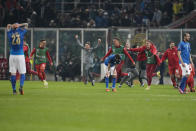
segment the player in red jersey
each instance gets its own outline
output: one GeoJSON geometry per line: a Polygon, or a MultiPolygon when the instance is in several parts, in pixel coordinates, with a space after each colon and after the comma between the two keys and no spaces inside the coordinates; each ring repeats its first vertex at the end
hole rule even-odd
{"type": "Polygon", "coordinates": [[[151,41],[147,40],[145,40],[145,45],[138,48],[130,48],[129,51],[138,52],[139,52],[137,60],[140,61],[145,61],[146,59],[146,65],[147,81],[148,85],[146,89],[147,90],[151,89],[150,88],[151,83],[152,79],[152,77],[157,75],[157,73],[155,73],[155,71],[158,64],[159,66],[161,61],[157,54],[157,50],[155,46],[151,41]]]}
{"type": "Polygon", "coordinates": [[[27,45],[26,40],[24,40],[23,43],[24,43],[23,47],[25,58],[26,66],[26,70],[28,74],[37,75],[39,74],[35,71],[31,70],[30,61],[29,57],[30,51],[28,44],[27,45]]]}
{"type": "Polygon", "coordinates": [[[191,65],[193,64],[190,64],[191,68],[191,72],[187,80],[186,85],[187,86],[188,84],[189,88],[190,93],[191,92],[195,92],[194,85],[194,79],[195,71],[193,66],[191,65]]]}
{"type": "Polygon", "coordinates": [[[135,63],[132,58],[129,54],[126,48],[122,45],[121,44],[119,39],[117,38],[113,38],[113,41],[114,45],[112,45],[112,46],[107,53],[101,60],[102,61],[104,61],[106,57],[107,57],[111,54],[119,54],[121,57],[121,63],[117,65],[116,69],[117,73],[117,79],[121,77],[119,76],[128,76],[128,73],[123,73],[122,71],[122,67],[124,63],[125,57],[126,54],[128,57],[135,66],[135,63]]]}
{"type": "Polygon", "coordinates": [[[53,64],[52,60],[48,51],[48,48],[46,48],[46,40],[41,40],[38,47],[33,49],[33,50],[30,55],[30,59],[32,59],[32,57],[35,53],[35,57],[36,71],[37,69],[39,79],[44,82],[44,87],[47,88],[48,88],[48,82],[46,80],[45,70],[46,64],[46,57],[47,57],[51,66],[53,65],[53,64]]]}
{"type": "Polygon", "coordinates": [[[178,84],[176,82],[176,78],[177,78],[179,82],[179,78],[180,79],[178,74],[180,74],[177,72],[180,72],[179,67],[179,63],[178,52],[177,47],[176,47],[174,42],[170,42],[170,48],[167,49],[164,53],[161,59],[161,63],[162,62],[166,59],[168,59],[168,65],[169,73],[171,78],[172,84],[173,82],[173,87],[176,88],[178,87],[178,84]]]}

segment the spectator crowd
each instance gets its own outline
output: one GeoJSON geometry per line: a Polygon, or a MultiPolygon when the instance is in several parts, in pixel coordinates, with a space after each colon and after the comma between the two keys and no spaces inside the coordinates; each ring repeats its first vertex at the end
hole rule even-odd
{"type": "MultiPolygon", "coordinates": [[[[132,0],[132,2],[120,6],[113,3],[113,0],[101,0],[101,6],[98,6],[92,2],[97,0],[85,0],[88,1],[92,1],[87,4],[83,5],[79,4],[72,7],[74,8],[67,12],[58,12],[58,6],[55,6],[58,1],[48,0],[0,0],[0,27],[5,26],[9,23],[19,22],[28,22],[31,27],[78,27],[99,28],[115,26],[126,27],[130,26],[135,27],[143,26],[152,27],[157,27],[166,25],[180,18],[185,15],[194,10],[194,1],[192,0],[132,0]]],[[[115,0],[115,2],[120,2],[123,0],[115,0]]],[[[67,8],[65,3],[64,8],[67,8]]]]}

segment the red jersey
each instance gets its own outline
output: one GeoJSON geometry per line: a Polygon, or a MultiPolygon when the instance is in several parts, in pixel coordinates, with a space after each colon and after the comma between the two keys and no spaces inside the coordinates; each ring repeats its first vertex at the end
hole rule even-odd
{"type": "Polygon", "coordinates": [[[26,44],[25,43],[23,47],[25,58],[25,62],[30,62],[29,55],[29,46],[26,44]]]}
{"type": "MultiPolygon", "coordinates": [[[[138,52],[139,52],[137,59],[139,61],[143,61],[147,60],[146,53],[145,52],[147,49],[145,45],[144,46],[137,48],[132,48],[128,49],[129,51],[138,52]]],[[[151,44],[150,50],[149,50],[155,57],[157,63],[159,66],[161,62],[159,56],[157,54],[157,50],[154,44],[151,44]]]]}
{"type": "Polygon", "coordinates": [[[168,66],[171,67],[179,67],[179,63],[178,52],[177,47],[173,47],[175,48],[170,49],[172,48],[167,49],[161,59],[161,61],[163,61],[168,58],[168,66]]]}

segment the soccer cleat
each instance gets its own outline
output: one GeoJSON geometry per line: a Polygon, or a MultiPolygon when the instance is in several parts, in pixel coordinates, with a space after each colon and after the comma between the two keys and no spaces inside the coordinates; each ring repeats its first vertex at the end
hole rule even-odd
{"type": "Polygon", "coordinates": [[[44,88],[48,88],[48,82],[46,80],[42,81],[44,82],[44,88]]]}
{"type": "Polygon", "coordinates": [[[180,89],[182,88],[178,87],[178,92],[179,90],[180,94],[184,94],[184,92],[180,89]]]}
{"type": "Polygon", "coordinates": [[[16,90],[13,90],[13,95],[17,95],[17,94],[16,90]]]}
{"type": "Polygon", "coordinates": [[[120,88],[123,86],[121,85],[117,86],[120,88]]]}
{"type": "Polygon", "coordinates": [[[117,92],[116,88],[114,88],[113,87],[112,92],[117,92]]]}
{"type": "Polygon", "coordinates": [[[96,85],[95,84],[95,80],[92,80],[92,86],[96,85]]]}
{"type": "Polygon", "coordinates": [[[107,92],[109,92],[111,90],[107,88],[106,91],[107,92]]]}
{"type": "Polygon", "coordinates": [[[196,89],[192,88],[191,87],[190,92],[195,92],[195,90],[196,89]]]}
{"type": "Polygon", "coordinates": [[[24,92],[22,88],[19,88],[20,95],[24,95],[24,92]]]}
{"type": "Polygon", "coordinates": [[[159,71],[156,73],[159,78],[160,78],[160,71],[159,71]]]}
{"type": "Polygon", "coordinates": [[[146,90],[150,90],[150,86],[148,86],[144,89],[146,90]]]}
{"type": "Polygon", "coordinates": [[[140,86],[140,87],[144,87],[144,83],[143,82],[140,86]]]}

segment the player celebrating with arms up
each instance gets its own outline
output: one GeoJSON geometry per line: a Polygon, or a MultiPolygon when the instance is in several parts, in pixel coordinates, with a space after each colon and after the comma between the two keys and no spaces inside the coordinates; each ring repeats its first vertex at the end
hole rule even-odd
{"type": "Polygon", "coordinates": [[[105,62],[105,72],[106,70],[105,78],[106,88],[106,92],[109,92],[110,91],[109,86],[109,79],[110,73],[113,77],[112,82],[113,83],[112,86],[112,91],[115,92],[116,92],[116,90],[115,86],[117,74],[116,67],[121,61],[121,58],[119,54],[114,54],[112,55],[111,55],[105,59],[104,64],[105,62]]]}
{"type": "Polygon", "coordinates": [[[27,31],[28,25],[27,23],[21,24],[16,23],[12,25],[10,24],[8,24],[7,27],[8,33],[7,31],[8,37],[8,38],[10,46],[10,50],[9,65],[9,70],[11,73],[11,82],[14,96],[15,95],[17,94],[16,89],[16,72],[18,71],[20,74],[20,86],[19,91],[22,96],[24,93],[23,88],[25,77],[26,69],[25,64],[25,60],[23,48],[23,42],[24,36],[27,31]],[[20,28],[23,27],[25,28],[20,28]]]}
{"type": "Polygon", "coordinates": [[[39,47],[33,49],[33,50],[30,55],[30,59],[32,59],[32,57],[34,54],[35,52],[35,57],[36,71],[38,72],[38,76],[40,80],[44,82],[44,87],[47,88],[48,88],[48,82],[46,80],[45,70],[46,64],[46,57],[47,57],[51,66],[53,66],[53,64],[52,60],[48,51],[48,48],[46,48],[46,40],[40,40],[39,47]]]}

